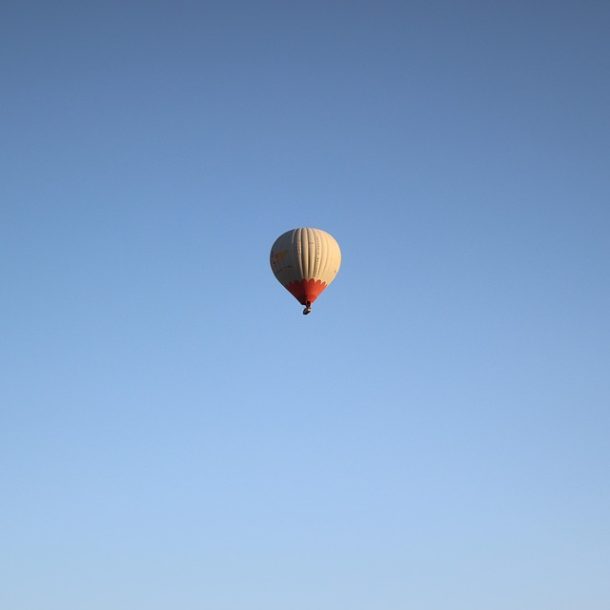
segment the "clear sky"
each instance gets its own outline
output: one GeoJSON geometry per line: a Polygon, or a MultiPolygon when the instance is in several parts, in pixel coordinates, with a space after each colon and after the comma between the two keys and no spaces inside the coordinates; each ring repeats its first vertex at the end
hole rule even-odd
{"type": "Polygon", "coordinates": [[[0,268],[2,280],[0,355],[0,606],[9,610],[608,610],[610,594],[610,4],[602,0],[543,2],[361,2],[38,2],[6,0],[0,7],[0,268]],[[343,268],[308,316],[269,271],[268,252],[278,234],[298,226],[321,227],[335,236],[343,249],[343,268]]]}

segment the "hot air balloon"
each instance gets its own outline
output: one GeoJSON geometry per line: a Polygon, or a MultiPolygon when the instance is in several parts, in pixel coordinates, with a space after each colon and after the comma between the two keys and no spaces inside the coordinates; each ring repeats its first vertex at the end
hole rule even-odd
{"type": "Polygon", "coordinates": [[[280,283],[305,307],[302,314],[306,315],[311,312],[311,305],[334,279],[340,267],[341,261],[341,252],[337,241],[328,233],[319,229],[307,227],[290,230],[278,237],[271,249],[270,260],[272,271],[280,283]]]}

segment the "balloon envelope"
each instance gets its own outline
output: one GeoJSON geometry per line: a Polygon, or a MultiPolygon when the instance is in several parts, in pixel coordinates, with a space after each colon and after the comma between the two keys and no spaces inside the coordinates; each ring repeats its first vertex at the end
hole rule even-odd
{"type": "Polygon", "coordinates": [[[300,303],[309,307],[321,293],[334,279],[340,267],[341,261],[341,252],[337,241],[328,233],[320,229],[306,227],[290,230],[283,234],[276,240],[271,249],[270,260],[273,273],[278,280],[300,303]]]}

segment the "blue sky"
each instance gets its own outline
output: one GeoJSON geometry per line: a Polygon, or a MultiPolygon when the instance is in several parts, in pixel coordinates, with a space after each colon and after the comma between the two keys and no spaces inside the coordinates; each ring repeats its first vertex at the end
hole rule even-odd
{"type": "Polygon", "coordinates": [[[287,609],[606,610],[610,603],[610,289],[608,283],[610,204],[610,9],[605,2],[355,2],[4,3],[0,11],[1,126],[0,167],[0,268],[3,276],[0,358],[1,606],[15,610],[287,609]],[[343,268],[307,318],[269,271],[268,252],[278,234],[297,226],[317,226],[333,233],[343,249],[343,268]]]}

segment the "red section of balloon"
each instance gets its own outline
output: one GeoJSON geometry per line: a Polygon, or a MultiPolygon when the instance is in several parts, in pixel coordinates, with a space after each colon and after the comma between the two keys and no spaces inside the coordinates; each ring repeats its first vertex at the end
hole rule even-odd
{"type": "Polygon", "coordinates": [[[297,300],[303,305],[314,302],[327,286],[327,284],[319,280],[309,279],[307,280],[303,280],[292,282],[286,286],[286,287],[297,300]]]}

